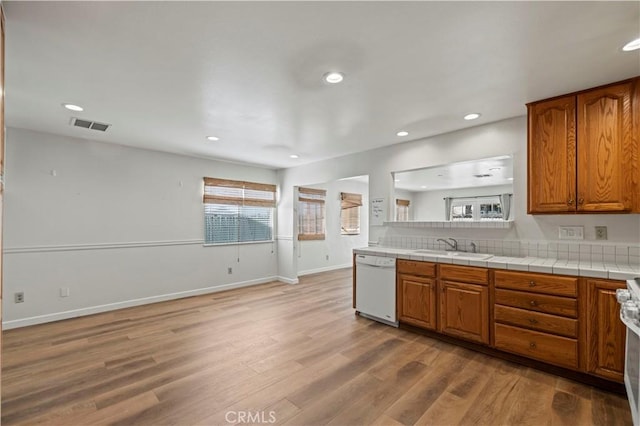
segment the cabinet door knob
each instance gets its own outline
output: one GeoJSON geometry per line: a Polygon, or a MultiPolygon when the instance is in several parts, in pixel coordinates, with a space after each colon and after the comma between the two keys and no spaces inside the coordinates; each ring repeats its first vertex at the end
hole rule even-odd
{"type": "Polygon", "coordinates": [[[530,281],[529,284],[530,287],[535,287],[536,284],[535,281],[530,281]]]}
{"type": "Polygon", "coordinates": [[[570,198],[567,203],[567,205],[573,205],[574,203],[574,199],[572,198],[570,198]]]}
{"type": "Polygon", "coordinates": [[[578,204],[582,205],[584,203],[584,199],[582,198],[581,197],[578,201],[578,204]]]}
{"type": "Polygon", "coordinates": [[[530,303],[531,306],[536,306],[537,304],[535,300],[531,300],[530,303]]]}
{"type": "Polygon", "coordinates": [[[536,343],[534,342],[530,342],[530,348],[535,349],[536,347],[536,343]]]}
{"type": "Polygon", "coordinates": [[[529,322],[532,324],[536,324],[539,322],[536,319],[532,318],[528,320],[530,321],[529,322]]]}

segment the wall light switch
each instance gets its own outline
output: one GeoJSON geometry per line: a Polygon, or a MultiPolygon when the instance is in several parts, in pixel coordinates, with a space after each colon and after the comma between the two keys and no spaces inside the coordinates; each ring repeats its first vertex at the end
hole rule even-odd
{"type": "Polygon", "coordinates": [[[559,229],[559,240],[584,240],[584,226],[560,226],[559,229]]]}

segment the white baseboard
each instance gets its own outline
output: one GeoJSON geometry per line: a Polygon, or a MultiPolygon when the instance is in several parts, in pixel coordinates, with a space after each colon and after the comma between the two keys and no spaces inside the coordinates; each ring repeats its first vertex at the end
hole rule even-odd
{"type": "Polygon", "coordinates": [[[142,298],[89,307],[20,319],[8,321],[3,321],[2,326],[4,330],[45,323],[83,316],[131,307],[171,300],[200,295],[219,292],[232,289],[256,285],[276,281],[281,281],[288,284],[297,284],[298,280],[296,278],[295,283],[281,277],[266,277],[257,279],[197,289],[142,298]]]}
{"type": "Polygon", "coordinates": [[[294,279],[281,276],[279,276],[278,275],[277,280],[287,284],[298,284],[299,282],[300,281],[296,278],[294,278],[294,279]]]}
{"type": "Polygon", "coordinates": [[[298,271],[298,276],[301,276],[324,272],[352,267],[352,266],[351,262],[346,264],[329,266],[310,270],[302,271],[298,271]]]}

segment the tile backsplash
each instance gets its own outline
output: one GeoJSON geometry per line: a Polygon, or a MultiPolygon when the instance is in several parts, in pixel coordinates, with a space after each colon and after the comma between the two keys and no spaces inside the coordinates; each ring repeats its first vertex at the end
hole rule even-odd
{"type": "MultiPolygon", "coordinates": [[[[556,241],[528,241],[512,240],[474,239],[456,238],[460,250],[471,251],[471,242],[476,243],[478,253],[488,253],[499,256],[549,258],[573,261],[610,264],[635,265],[640,265],[640,244],[601,244],[595,243],[556,241]]],[[[418,236],[385,236],[378,239],[378,246],[412,249],[427,249],[444,250],[448,247],[443,243],[436,240],[440,237],[418,236]]]]}

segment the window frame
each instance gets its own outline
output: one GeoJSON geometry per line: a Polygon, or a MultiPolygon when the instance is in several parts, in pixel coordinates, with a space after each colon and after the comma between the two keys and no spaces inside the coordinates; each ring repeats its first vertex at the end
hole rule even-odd
{"type": "Polygon", "coordinates": [[[314,240],[326,240],[326,190],[313,188],[298,187],[298,207],[298,234],[297,238],[299,241],[314,240]],[[307,221],[315,223],[315,232],[304,232],[311,227],[310,223],[306,223],[307,221]],[[314,206],[318,209],[313,210],[313,215],[306,216],[306,212],[311,213],[311,209],[306,207],[314,206]],[[318,232],[318,223],[320,223],[320,232],[318,232]],[[320,212],[320,217],[317,216],[320,212]]]}
{"type": "Polygon", "coordinates": [[[461,197],[452,198],[448,221],[459,222],[482,221],[484,222],[489,221],[504,221],[503,216],[494,218],[481,217],[481,205],[488,204],[500,206],[500,212],[504,215],[501,202],[500,197],[496,195],[491,195],[487,196],[461,197]],[[454,208],[462,206],[468,206],[472,206],[472,211],[471,218],[454,218],[454,208]]]}
{"type": "Polygon", "coordinates": [[[396,212],[395,217],[396,221],[409,221],[409,212],[410,200],[400,199],[396,199],[396,212]]]}
{"type": "Polygon", "coordinates": [[[341,204],[340,219],[340,230],[341,235],[349,236],[360,235],[361,229],[360,207],[362,206],[362,195],[360,194],[341,192],[340,195],[341,204]],[[352,225],[352,222],[357,222],[357,227],[345,227],[345,225],[352,225]],[[344,216],[346,211],[349,216],[344,216]]]}
{"type": "MultiPolygon", "coordinates": [[[[204,246],[272,243],[275,241],[276,185],[253,182],[204,177],[203,199],[204,235],[204,246]],[[207,212],[208,206],[220,206],[220,211],[237,207],[236,221],[237,223],[236,240],[216,241],[208,238],[213,232],[208,229],[207,216],[216,214],[207,212]],[[243,239],[242,236],[250,233],[250,228],[243,227],[243,223],[252,220],[256,223],[255,216],[246,214],[248,209],[249,213],[253,209],[268,209],[269,220],[264,222],[268,227],[268,238],[260,239],[243,239]],[[217,190],[210,188],[218,188],[217,194],[213,193],[217,190]]],[[[228,217],[235,217],[231,213],[228,217]]]]}

